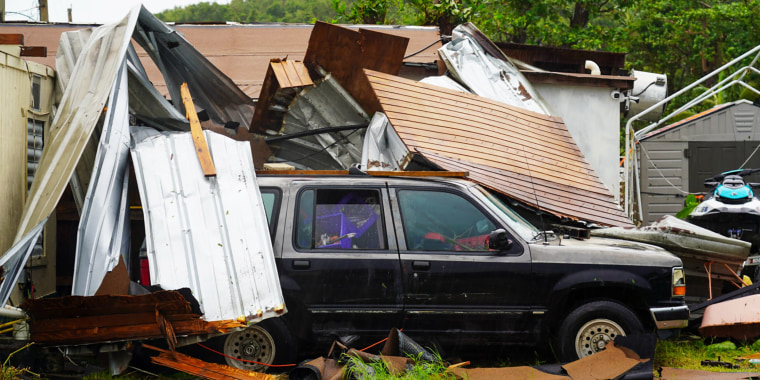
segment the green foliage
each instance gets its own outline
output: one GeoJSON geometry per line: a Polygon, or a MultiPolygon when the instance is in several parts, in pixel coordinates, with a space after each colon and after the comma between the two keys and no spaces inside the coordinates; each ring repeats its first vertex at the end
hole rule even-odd
{"type": "Polygon", "coordinates": [[[344,378],[349,379],[362,379],[385,380],[395,379],[412,380],[425,380],[433,378],[444,380],[454,380],[458,378],[452,373],[447,371],[445,364],[438,354],[433,354],[437,359],[433,362],[426,362],[410,356],[414,363],[413,365],[407,368],[406,372],[400,375],[393,375],[383,361],[379,360],[374,362],[366,363],[361,359],[355,356],[349,355],[344,355],[343,359],[346,360],[346,374],[344,378]]]}
{"type": "Polygon", "coordinates": [[[245,23],[264,22],[312,23],[316,21],[333,21],[337,16],[331,0],[231,0],[230,4],[222,4],[203,2],[185,7],[178,7],[155,14],[160,20],[168,22],[221,22],[228,21],[245,23]]]}
{"type": "Polygon", "coordinates": [[[685,207],[676,214],[675,216],[680,219],[686,219],[691,213],[700,203],[694,194],[688,194],[685,200],[685,207]]]}

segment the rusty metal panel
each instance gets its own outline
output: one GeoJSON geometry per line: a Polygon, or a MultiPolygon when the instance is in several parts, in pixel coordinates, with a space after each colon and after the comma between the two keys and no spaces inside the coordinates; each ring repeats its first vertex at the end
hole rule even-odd
{"type": "Polygon", "coordinates": [[[520,201],[559,216],[607,225],[631,225],[610,192],[597,176],[580,151],[561,119],[544,115],[481,97],[409,80],[373,71],[365,70],[384,112],[410,151],[417,151],[436,164],[448,170],[469,171],[470,178],[488,187],[520,201]]]}
{"type": "Polygon", "coordinates": [[[135,144],[131,151],[145,218],[147,247],[151,282],[165,289],[191,288],[204,313],[204,319],[209,321],[242,318],[252,322],[284,313],[284,302],[277,272],[264,209],[256,181],[249,143],[236,141],[214,132],[204,131],[213,160],[217,163],[217,177],[205,177],[198,162],[191,133],[158,133],[150,128],[135,128],[132,133],[135,144]]]}
{"type": "Polygon", "coordinates": [[[356,31],[334,25],[317,21],[310,37],[308,49],[304,58],[304,63],[313,69],[319,66],[332,74],[340,85],[344,87],[369,115],[380,110],[375,98],[372,94],[371,88],[361,70],[365,68],[387,73],[398,73],[401,67],[408,40],[407,38],[374,32],[362,29],[356,31]]]}

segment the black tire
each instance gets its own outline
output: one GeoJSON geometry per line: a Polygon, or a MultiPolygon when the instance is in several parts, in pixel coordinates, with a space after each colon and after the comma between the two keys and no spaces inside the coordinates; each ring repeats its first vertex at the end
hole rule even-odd
{"type": "Polygon", "coordinates": [[[559,359],[564,362],[570,362],[590,355],[604,349],[605,345],[619,335],[626,336],[632,334],[644,332],[643,325],[634,312],[624,305],[613,301],[599,300],[581,305],[568,314],[561,324],[557,336],[556,346],[557,345],[559,359]]]}
{"type": "Polygon", "coordinates": [[[231,333],[219,338],[218,343],[222,343],[222,352],[227,356],[225,358],[227,365],[237,368],[256,372],[275,371],[278,368],[239,360],[239,359],[268,364],[294,364],[296,357],[296,345],[292,335],[283,320],[279,317],[273,317],[253,325],[244,330],[231,333]]]}

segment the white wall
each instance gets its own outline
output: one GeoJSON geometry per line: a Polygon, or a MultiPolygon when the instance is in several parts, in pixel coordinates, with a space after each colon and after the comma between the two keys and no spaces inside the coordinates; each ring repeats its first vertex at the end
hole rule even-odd
{"type": "Polygon", "coordinates": [[[612,88],[604,87],[597,87],[533,83],[534,87],[552,110],[554,115],[562,118],[575,141],[588,161],[602,181],[619,201],[620,194],[620,177],[619,173],[620,147],[620,106],[618,100],[611,97],[612,88]]]}

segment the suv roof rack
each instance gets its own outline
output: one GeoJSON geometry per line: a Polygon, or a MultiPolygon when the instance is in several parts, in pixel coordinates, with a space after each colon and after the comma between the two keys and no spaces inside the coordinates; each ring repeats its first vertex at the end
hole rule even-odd
{"type": "MultiPolygon", "coordinates": [[[[361,172],[365,175],[384,177],[389,177],[393,176],[400,177],[442,177],[465,178],[470,174],[466,171],[366,171],[368,172],[361,172]]],[[[335,175],[341,176],[350,175],[359,175],[348,172],[350,170],[257,170],[255,174],[260,175],[335,175]]]]}

